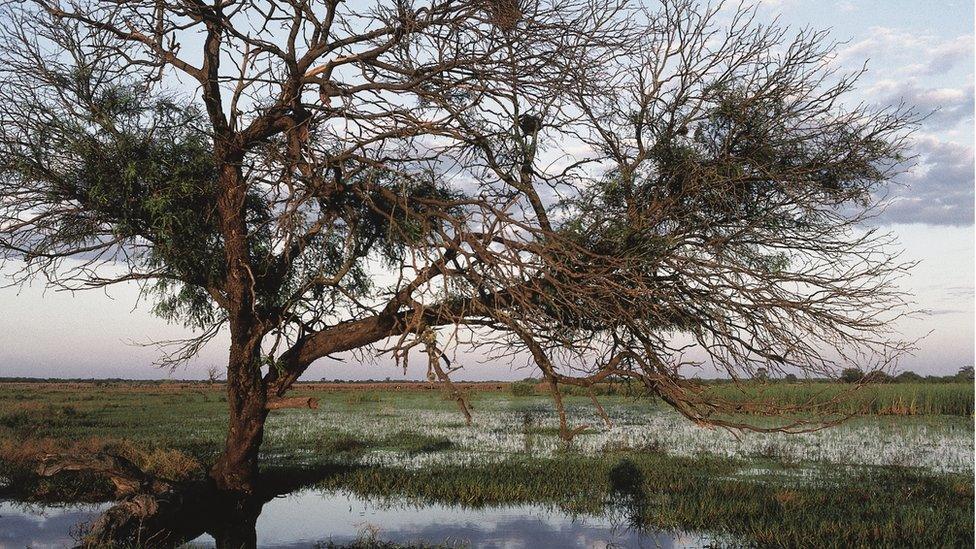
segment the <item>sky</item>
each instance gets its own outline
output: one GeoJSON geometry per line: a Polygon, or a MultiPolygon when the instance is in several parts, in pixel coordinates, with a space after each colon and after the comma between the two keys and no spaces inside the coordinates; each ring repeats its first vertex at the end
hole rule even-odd
{"type": "MultiPolygon", "coordinates": [[[[868,70],[852,99],[880,105],[908,103],[929,114],[913,138],[917,165],[898,179],[889,196],[890,204],[878,225],[897,236],[906,260],[920,263],[900,285],[915,296],[916,306],[928,313],[897,325],[907,339],[921,338],[916,354],[901,361],[900,368],[935,375],[950,374],[974,362],[974,77],[973,3],[969,1],[867,0],[858,1],[763,0],[758,8],[761,19],[775,19],[794,28],[830,29],[832,38],[840,42],[834,63],[851,70],[866,61],[868,70]]],[[[226,339],[218,338],[189,366],[171,371],[152,366],[160,351],[149,342],[186,337],[186,330],[150,315],[148,303],[139,301],[137,288],[129,286],[73,294],[45,290],[41,280],[28,287],[0,288],[0,376],[111,378],[204,378],[210,366],[225,364],[226,339]]],[[[303,379],[404,379],[404,373],[385,360],[365,364],[352,356],[343,361],[321,360],[310,368],[303,379]]],[[[514,379],[533,374],[520,363],[480,362],[476,356],[455,357],[465,368],[453,376],[458,379],[514,379]]],[[[405,377],[415,379],[424,376],[419,365],[405,377]]]]}

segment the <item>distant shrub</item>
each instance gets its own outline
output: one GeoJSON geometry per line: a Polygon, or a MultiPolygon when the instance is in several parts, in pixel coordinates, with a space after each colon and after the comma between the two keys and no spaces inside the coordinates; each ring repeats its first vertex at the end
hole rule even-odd
{"type": "Polygon", "coordinates": [[[863,376],[861,380],[864,383],[890,383],[893,381],[893,377],[886,373],[882,371],[871,371],[863,376]]]}
{"type": "Polygon", "coordinates": [[[647,390],[640,384],[629,381],[613,381],[596,383],[589,387],[572,385],[561,385],[560,390],[563,395],[572,396],[619,396],[634,397],[645,396],[649,394],[647,390]]]}
{"type": "Polygon", "coordinates": [[[918,374],[912,371],[906,371],[899,374],[894,378],[895,382],[900,383],[918,382],[923,380],[924,378],[918,374]]]}
{"type": "Polygon", "coordinates": [[[346,392],[344,400],[347,405],[353,406],[377,402],[380,400],[379,396],[372,392],[357,390],[346,392]]]}
{"type": "Polygon", "coordinates": [[[531,396],[535,394],[535,389],[536,385],[534,382],[518,381],[512,383],[510,387],[511,394],[516,397],[531,396]]]}
{"type": "Polygon", "coordinates": [[[862,380],[864,376],[864,372],[858,368],[846,368],[841,372],[840,380],[846,383],[856,383],[862,380]]]}

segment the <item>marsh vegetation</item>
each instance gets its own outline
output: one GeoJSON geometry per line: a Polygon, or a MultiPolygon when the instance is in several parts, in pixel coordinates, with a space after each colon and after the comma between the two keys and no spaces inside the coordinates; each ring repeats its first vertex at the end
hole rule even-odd
{"type": "MultiPolygon", "coordinates": [[[[605,395],[600,399],[614,426],[607,428],[588,397],[567,395],[566,408],[590,426],[567,444],[558,437],[559,419],[544,395],[502,384],[464,386],[473,408],[473,425],[466,425],[451,399],[422,385],[301,386],[301,394],[319,398],[317,410],[287,410],[270,418],[262,456],[263,474],[302,490],[292,505],[326,506],[351,498],[361,505],[439,516],[432,509],[459,516],[512,517],[529,509],[563,529],[582,528],[601,541],[630,540],[635,531],[663,543],[783,546],[818,541],[825,545],[924,543],[935,547],[971,543],[973,524],[973,434],[971,414],[923,414],[956,399],[973,401],[971,383],[872,386],[877,398],[914,399],[916,415],[879,415],[873,406],[837,427],[805,434],[732,433],[700,428],[688,423],[664,403],[632,396],[605,395]]],[[[221,390],[202,384],[61,384],[6,384],[0,392],[0,444],[4,499],[39,503],[103,501],[112,496],[107,481],[86,475],[39,478],[22,466],[33,455],[67,448],[120,453],[150,471],[168,478],[200,478],[219,453],[226,411],[221,390]]],[[[485,532],[439,529],[431,526],[425,533],[391,527],[374,533],[378,541],[437,543],[481,540],[485,532]]],[[[350,515],[344,524],[320,523],[336,532],[302,530],[306,538],[346,543],[363,517],[350,515]]],[[[291,539],[258,519],[257,536],[271,545],[291,539]]],[[[265,511],[280,517],[289,503],[265,511]]]]}

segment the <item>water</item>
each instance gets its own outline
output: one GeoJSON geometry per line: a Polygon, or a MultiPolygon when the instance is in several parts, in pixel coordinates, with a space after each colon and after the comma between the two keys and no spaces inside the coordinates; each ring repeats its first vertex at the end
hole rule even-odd
{"type": "MultiPolygon", "coordinates": [[[[497,548],[646,547],[700,547],[708,544],[710,539],[695,534],[639,531],[627,527],[624,516],[571,516],[562,511],[536,505],[505,506],[482,509],[473,509],[444,505],[418,505],[405,500],[371,501],[346,491],[327,491],[305,490],[274,499],[264,505],[256,525],[257,546],[273,548],[304,548],[331,542],[341,545],[372,536],[379,540],[404,544],[423,542],[455,546],[497,548]]],[[[0,502],[0,548],[58,548],[74,546],[80,526],[94,519],[110,505],[28,506],[12,502],[0,502]]],[[[216,541],[208,534],[204,534],[189,542],[193,547],[215,547],[216,541]]]]}
{"type": "MultiPolygon", "coordinates": [[[[592,430],[573,439],[572,450],[583,454],[599,455],[609,449],[650,449],[684,457],[717,456],[748,460],[758,456],[795,464],[813,464],[835,466],[856,466],[861,465],[914,467],[937,473],[949,472],[973,474],[974,440],[971,419],[963,417],[859,417],[833,428],[802,434],[739,432],[734,434],[722,429],[703,429],[670,409],[607,403],[606,408],[615,425],[606,429],[592,407],[578,403],[567,406],[574,426],[586,422],[592,430]]],[[[554,409],[540,400],[525,402],[499,395],[478,404],[472,426],[463,425],[456,410],[434,410],[384,405],[375,413],[364,414],[362,410],[327,401],[316,411],[285,412],[270,418],[265,444],[289,449],[284,455],[265,455],[266,460],[281,457],[298,460],[303,456],[295,448],[314,449],[322,434],[338,425],[346,435],[363,440],[382,440],[404,430],[405,426],[424,435],[447,438],[453,445],[451,451],[414,454],[393,451],[373,450],[362,457],[361,463],[422,469],[426,466],[492,462],[519,455],[550,457],[565,451],[565,443],[555,434],[559,419],[554,409]],[[523,426],[528,422],[535,428],[549,428],[553,433],[546,435],[527,433],[523,426]]]]}

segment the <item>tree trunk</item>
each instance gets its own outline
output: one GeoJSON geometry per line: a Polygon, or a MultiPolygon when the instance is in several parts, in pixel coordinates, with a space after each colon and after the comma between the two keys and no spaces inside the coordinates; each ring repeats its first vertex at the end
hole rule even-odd
{"type": "Polygon", "coordinates": [[[227,381],[227,397],[229,412],[229,424],[223,453],[210,471],[210,475],[219,490],[249,494],[254,491],[258,470],[258,455],[268,411],[265,392],[255,350],[260,348],[259,342],[242,346],[232,345],[227,381]]]}
{"type": "Polygon", "coordinates": [[[262,332],[257,312],[256,281],[251,267],[245,209],[246,189],[240,167],[241,151],[223,143],[214,151],[220,168],[218,208],[224,244],[226,272],[222,290],[225,295],[231,343],[227,372],[227,393],[229,424],[223,453],[209,473],[219,491],[253,494],[258,472],[258,457],[267,413],[265,388],[260,369],[262,332]]]}

